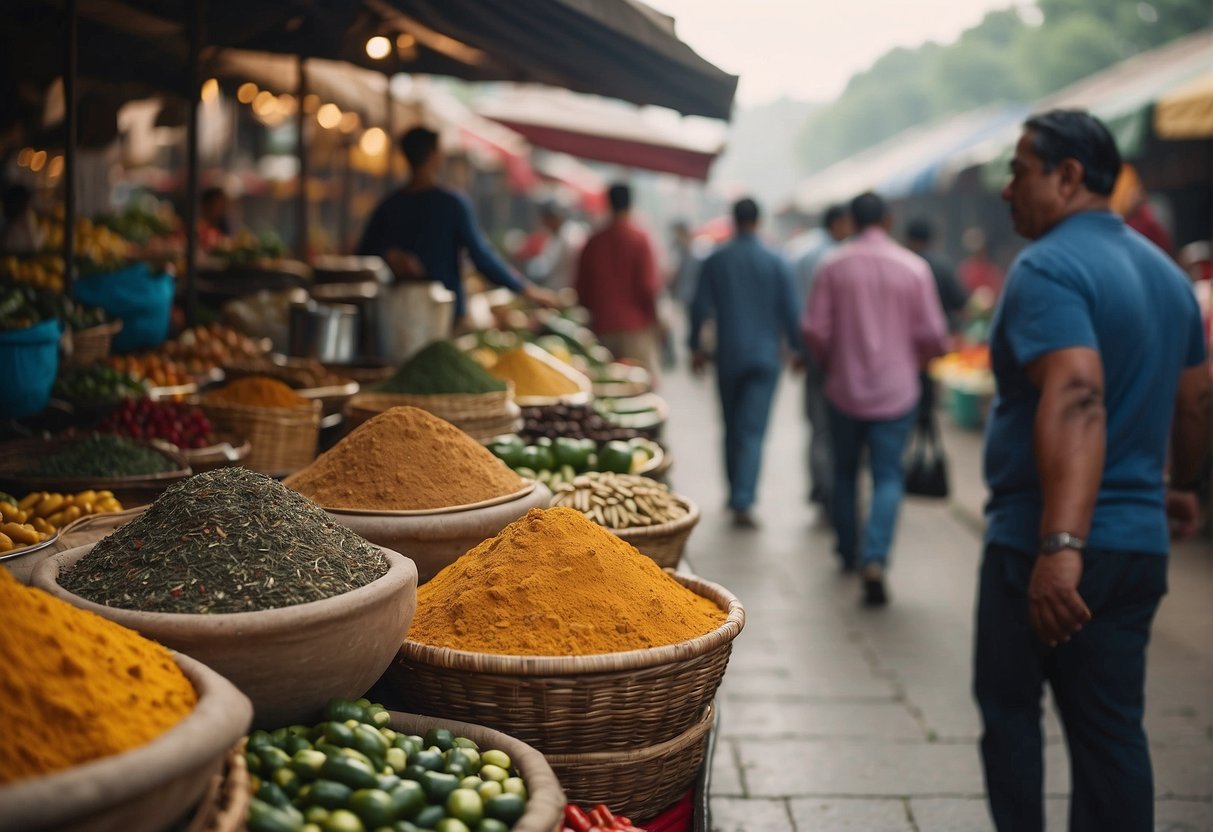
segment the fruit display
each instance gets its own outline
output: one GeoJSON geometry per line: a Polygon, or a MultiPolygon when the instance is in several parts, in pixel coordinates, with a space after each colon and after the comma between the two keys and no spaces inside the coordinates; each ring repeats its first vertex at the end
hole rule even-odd
{"type": "Polygon", "coordinates": [[[197,376],[189,372],[184,364],[164,356],[157,352],[143,352],[145,353],[110,356],[104,360],[106,365],[152,387],[165,387],[180,386],[195,383],[199,380],[197,376]]]}
{"type": "Polygon", "coordinates": [[[552,488],[553,493],[552,506],[563,506],[575,509],[598,524],[610,529],[618,529],[655,525],[680,519],[688,514],[688,508],[674,496],[667,486],[646,477],[608,472],[589,472],[552,488]]]}
{"type": "MultiPolygon", "coordinates": [[[[90,490],[71,494],[42,491],[29,493],[19,500],[6,495],[0,501],[0,517],[4,518],[0,529],[18,546],[31,545],[54,533],[63,526],[83,516],[122,511],[123,507],[110,490],[90,490]],[[25,525],[41,536],[36,542],[27,533],[22,541],[4,529],[11,524],[25,525]]],[[[0,537],[0,551],[4,550],[4,540],[0,537]]]]}
{"type": "Polygon", "coordinates": [[[366,832],[387,829],[405,832],[428,829],[450,832],[505,832],[526,812],[527,790],[507,753],[494,749],[480,749],[475,742],[437,727],[423,736],[401,734],[390,729],[390,716],[383,707],[364,700],[331,700],[325,708],[325,721],[315,726],[296,725],[268,732],[257,730],[248,737],[245,753],[253,794],[247,821],[248,832],[366,832]]]}
{"type": "Polygon", "coordinates": [[[147,393],[147,384],[106,364],[95,364],[90,366],[61,375],[55,380],[52,395],[56,398],[77,404],[99,404],[117,403],[124,399],[144,397],[147,393]]]}
{"type": "Polygon", "coordinates": [[[148,398],[124,400],[118,408],[104,418],[98,427],[98,431],[121,435],[136,439],[156,439],[168,442],[182,449],[196,449],[214,445],[217,441],[212,424],[200,408],[184,403],[157,401],[148,398]]]}
{"type": "Polygon", "coordinates": [[[209,250],[209,256],[229,267],[241,265],[264,259],[276,259],[284,256],[287,250],[280,237],[275,232],[266,232],[259,235],[245,229],[230,238],[218,240],[209,250]]]}
{"type": "Polygon", "coordinates": [[[32,283],[0,281],[0,329],[21,329],[52,318],[59,319],[65,327],[76,330],[98,326],[106,322],[106,315],[102,310],[83,306],[63,295],[51,290],[39,287],[32,283]]]}
{"type": "Polygon", "coordinates": [[[57,293],[62,293],[65,287],[64,270],[64,262],[62,256],[49,253],[25,257],[9,256],[0,261],[0,275],[12,280],[57,293]]]}
{"type": "MultiPolygon", "coordinates": [[[[74,240],[75,263],[82,273],[88,273],[112,271],[125,265],[131,254],[131,244],[119,234],[84,217],[77,219],[74,240]]],[[[62,249],[64,240],[64,227],[61,219],[47,219],[42,222],[46,249],[50,252],[62,249]]]]}
{"type": "Polygon", "coordinates": [[[131,204],[120,213],[99,217],[98,222],[127,240],[138,245],[145,245],[155,238],[171,234],[178,230],[180,222],[170,203],[151,199],[146,202],[131,204]]]}
{"type": "Polygon", "coordinates": [[[208,326],[200,325],[185,330],[174,339],[165,343],[160,349],[165,355],[183,364],[190,374],[204,375],[222,367],[238,363],[242,360],[262,357],[267,351],[264,344],[241,333],[230,327],[216,323],[208,326]]]}
{"type": "Polygon", "coordinates": [[[628,441],[614,440],[600,443],[590,439],[559,437],[553,440],[543,436],[529,444],[517,435],[505,435],[487,442],[488,449],[521,476],[543,482],[554,490],[563,483],[572,482],[577,475],[589,472],[638,473],[651,469],[662,451],[654,442],[638,437],[628,441]]]}
{"type": "Polygon", "coordinates": [[[523,427],[519,434],[525,439],[531,440],[541,437],[553,439],[560,437],[586,438],[601,442],[617,439],[628,440],[641,435],[639,431],[617,425],[595,410],[592,405],[559,405],[522,407],[523,427]]]}

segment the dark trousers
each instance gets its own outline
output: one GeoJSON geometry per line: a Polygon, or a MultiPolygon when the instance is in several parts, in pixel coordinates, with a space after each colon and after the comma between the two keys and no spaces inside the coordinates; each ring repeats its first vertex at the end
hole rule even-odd
{"type": "Polygon", "coordinates": [[[723,415],[725,463],[730,492],[729,508],[735,511],[749,511],[755,501],[762,458],[762,450],[772,402],[779,379],[780,366],[761,367],[735,372],[719,369],[718,383],[723,415]]]}
{"type": "Polygon", "coordinates": [[[1069,829],[1073,832],[1149,832],[1154,829],[1152,768],[1143,724],[1146,649],[1153,617],[1166,590],[1166,556],[1104,551],[1087,551],[1079,591],[1092,613],[1092,620],[1068,642],[1050,649],[1036,638],[1028,623],[1027,589],[1035,556],[990,543],[986,548],[981,573],[977,617],[974,691],[985,722],[981,745],[991,815],[999,832],[1038,832],[1043,829],[1042,695],[1044,681],[1052,688],[1064,728],[1069,752],[1072,786],[1069,829]]]}

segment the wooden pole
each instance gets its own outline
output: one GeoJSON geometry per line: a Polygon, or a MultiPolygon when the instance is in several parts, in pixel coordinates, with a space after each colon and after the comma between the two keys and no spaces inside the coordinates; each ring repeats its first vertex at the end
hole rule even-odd
{"type": "Polygon", "coordinates": [[[76,201],[75,178],[77,143],[77,127],[78,33],[78,0],[67,0],[66,7],[65,66],[63,80],[63,89],[65,110],[64,185],[64,227],[63,250],[65,287],[69,293],[75,272],[73,267],[75,254],[74,233],[76,222],[76,201]]]}
{"type": "Polygon", "coordinates": [[[307,145],[305,139],[305,128],[307,121],[304,104],[307,93],[306,70],[306,58],[298,56],[297,125],[298,187],[296,206],[296,257],[303,262],[308,262],[309,216],[307,187],[309,173],[307,145]]]}
{"type": "Polygon", "coordinates": [[[187,83],[185,93],[187,116],[186,155],[186,196],[184,209],[186,232],[185,312],[187,325],[192,326],[198,323],[196,280],[198,252],[199,145],[199,125],[198,116],[201,97],[201,82],[199,76],[199,64],[204,31],[205,0],[192,0],[189,6],[187,83]]]}

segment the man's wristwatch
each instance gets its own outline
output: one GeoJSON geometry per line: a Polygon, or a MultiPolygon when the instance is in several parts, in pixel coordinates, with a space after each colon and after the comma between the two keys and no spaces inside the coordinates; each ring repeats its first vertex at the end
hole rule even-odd
{"type": "Polygon", "coordinates": [[[1040,553],[1048,555],[1054,554],[1064,549],[1070,549],[1080,552],[1084,550],[1086,544],[1085,540],[1067,532],[1057,532],[1045,536],[1041,541],[1039,548],[1040,553]]]}

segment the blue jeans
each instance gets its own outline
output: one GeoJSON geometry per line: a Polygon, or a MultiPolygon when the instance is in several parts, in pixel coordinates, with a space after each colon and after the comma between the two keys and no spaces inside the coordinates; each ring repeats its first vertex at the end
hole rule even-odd
{"type": "Polygon", "coordinates": [[[718,373],[718,384],[723,413],[725,466],[730,489],[729,508],[735,511],[748,511],[755,501],[764,439],[772,403],[781,368],[775,366],[768,368],[753,368],[743,371],[718,373]]]}
{"type": "Polygon", "coordinates": [[[1039,832],[1044,829],[1041,703],[1045,680],[1051,685],[1065,731],[1071,766],[1070,832],[1150,832],[1154,829],[1152,768],[1143,724],[1146,647],[1154,614],[1166,589],[1167,557],[1155,554],[1100,551],[1086,551],[1079,591],[1093,617],[1070,641],[1050,649],[1035,637],[1029,626],[1027,590],[1035,556],[989,543],[982,562],[975,637],[974,691],[985,724],[981,744],[990,811],[999,832],[1039,832]]]}
{"type": "Polygon", "coordinates": [[[837,552],[844,566],[886,565],[904,490],[902,459],[916,415],[916,407],[900,417],[886,420],[863,420],[849,416],[830,405],[830,419],[834,456],[834,477],[831,514],[837,540],[837,552]],[[873,493],[860,547],[857,501],[857,480],[862,450],[867,447],[873,483],[873,493]]]}

